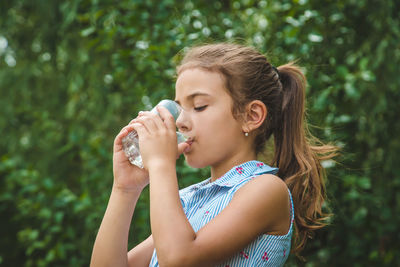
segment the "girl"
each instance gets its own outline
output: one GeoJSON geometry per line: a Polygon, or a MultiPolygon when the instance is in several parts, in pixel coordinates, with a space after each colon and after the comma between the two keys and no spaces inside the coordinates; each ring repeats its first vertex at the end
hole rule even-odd
{"type": "Polygon", "coordinates": [[[113,162],[114,182],[109,202],[94,245],[91,262],[92,266],[282,266],[289,255],[294,227],[296,250],[303,248],[307,239],[314,230],[323,227],[326,216],[321,209],[326,196],[320,159],[332,157],[336,148],[325,145],[316,145],[304,124],[305,78],[299,68],[292,64],[283,65],[276,70],[263,55],[252,48],[234,44],[221,43],[191,48],[177,69],[176,100],[184,109],[175,124],[171,114],[164,108],[158,108],[160,116],[144,111],[115,137],[113,162]],[[152,235],[127,253],[128,235],[131,220],[140,192],[150,183],[150,216],[152,235]],[[176,174],[176,157],[183,153],[189,165],[195,168],[211,167],[211,177],[179,191],[176,174]],[[131,165],[122,150],[121,139],[133,130],[138,132],[144,169],[131,165]],[[275,153],[272,167],[256,160],[258,154],[263,151],[265,143],[273,135],[275,153]],[[177,145],[175,127],[189,138],[187,142],[177,145]]]}

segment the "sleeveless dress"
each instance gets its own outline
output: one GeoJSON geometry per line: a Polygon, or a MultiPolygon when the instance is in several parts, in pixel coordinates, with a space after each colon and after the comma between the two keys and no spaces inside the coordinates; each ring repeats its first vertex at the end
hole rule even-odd
{"type": "MultiPolygon", "coordinates": [[[[196,232],[215,217],[228,205],[236,191],[255,177],[262,174],[276,174],[278,169],[269,166],[259,161],[249,161],[234,167],[217,180],[210,183],[210,178],[198,183],[185,188],[179,191],[181,202],[185,213],[194,231],[196,232]]],[[[239,253],[222,263],[216,266],[221,267],[261,266],[283,266],[290,252],[294,218],[294,211],[291,193],[288,188],[288,194],[290,198],[290,217],[291,219],[289,231],[284,235],[269,235],[263,234],[259,236],[249,244],[239,253]]],[[[149,266],[154,267],[159,266],[155,249],[149,266]]]]}

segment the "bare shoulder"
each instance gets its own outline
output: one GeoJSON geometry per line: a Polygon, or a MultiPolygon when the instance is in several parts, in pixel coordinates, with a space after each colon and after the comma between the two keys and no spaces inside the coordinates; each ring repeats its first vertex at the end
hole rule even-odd
{"type": "Polygon", "coordinates": [[[209,265],[203,264],[208,266],[218,262],[223,259],[227,259],[242,249],[256,238],[262,234],[279,235],[287,234],[290,227],[290,202],[286,184],[277,176],[269,174],[264,174],[254,178],[237,190],[229,204],[214,218],[196,233],[196,241],[195,258],[209,261],[209,265]]]}
{"type": "Polygon", "coordinates": [[[269,195],[273,198],[278,200],[281,199],[287,199],[288,195],[288,190],[287,186],[283,180],[277,176],[272,174],[264,174],[255,177],[241,188],[240,188],[236,194],[237,197],[242,197],[242,195],[248,195],[252,194],[261,195],[263,199],[265,195],[269,195]]]}
{"type": "Polygon", "coordinates": [[[237,191],[232,201],[239,202],[251,208],[253,212],[258,214],[260,219],[264,222],[265,233],[272,234],[285,234],[290,226],[290,200],[287,186],[283,180],[277,176],[272,174],[263,174],[254,178],[237,191]]]}

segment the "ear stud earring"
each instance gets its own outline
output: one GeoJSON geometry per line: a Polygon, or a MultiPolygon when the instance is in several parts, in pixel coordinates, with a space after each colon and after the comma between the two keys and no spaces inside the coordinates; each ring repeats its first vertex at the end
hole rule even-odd
{"type": "Polygon", "coordinates": [[[250,133],[246,132],[244,134],[247,138],[249,134],[250,133]]]}

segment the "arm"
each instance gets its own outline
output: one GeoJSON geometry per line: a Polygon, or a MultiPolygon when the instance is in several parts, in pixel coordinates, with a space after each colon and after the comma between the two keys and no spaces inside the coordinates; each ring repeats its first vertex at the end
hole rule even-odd
{"type": "Polygon", "coordinates": [[[158,257],[161,266],[212,266],[233,256],[258,236],[263,233],[272,234],[286,234],[290,225],[290,204],[286,185],[278,177],[271,175],[263,175],[256,178],[238,190],[230,203],[222,212],[196,233],[193,230],[184,214],[182,207],[177,201],[173,184],[166,175],[161,173],[161,168],[159,174],[150,173],[151,214],[151,225],[158,257]]]}
{"type": "MultiPolygon", "coordinates": [[[[90,266],[94,267],[99,266],[128,266],[128,255],[127,251],[129,228],[137,201],[143,189],[148,183],[148,172],[130,164],[122,149],[122,138],[126,136],[133,127],[129,125],[122,129],[115,139],[114,144],[113,164],[114,180],[113,186],[108,205],[96,238],[92,254],[90,266]]],[[[131,251],[129,257],[129,263],[135,263],[135,266],[145,266],[145,262],[149,263],[151,255],[149,252],[152,248],[152,243],[147,240],[131,251]]]]}
{"type": "Polygon", "coordinates": [[[97,236],[94,247],[92,257],[91,266],[124,266],[145,267],[149,266],[150,261],[154,248],[151,234],[148,238],[126,253],[128,240],[129,226],[132,218],[133,212],[138,196],[130,196],[123,192],[119,192],[116,190],[112,192],[109,203],[97,236]]]}
{"type": "Polygon", "coordinates": [[[92,257],[90,266],[94,267],[97,266],[128,266],[127,247],[130,224],[136,204],[140,194],[140,192],[134,193],[126,192],[113,188],[107,208],[97,235],[92,254],[92,257]]]}
{"type": "Polygon", "coordinates": [[[179,197],[179,193],[175,170],[175,166],[168,165],[167,167],[159,166],[150,169],[150,219],[154,242],[157,253],[158,260],[161,266],[170,266],[173,261],[179,266],[185,266],[179,257],[186,253],[190,253],[187,247],[195,240],[196,235],[184,213],[179,197]]]}
{"type": "Polygon", "coordinates": [[[128,252],[128,263],[130,267],[149,266],[152,255],[154,248],[152,235],[151,234],[148,238],[128,252]]]}

